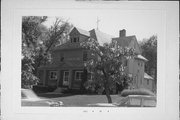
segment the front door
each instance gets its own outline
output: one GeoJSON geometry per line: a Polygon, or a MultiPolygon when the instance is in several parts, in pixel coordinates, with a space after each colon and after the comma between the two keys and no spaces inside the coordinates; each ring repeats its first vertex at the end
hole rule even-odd
{"type": "Polygon", "coordinates": [[[63,74],[63,86],[68,86],[69,84],[69,71],[64,71],[63,74]]]}
{"type": "Polygon", "coordinates": [[[83,78],[83,71],[75,71],[74,78],[73,87],[76,88],[80,88],[81,87],[81,83],[83,78]]]}

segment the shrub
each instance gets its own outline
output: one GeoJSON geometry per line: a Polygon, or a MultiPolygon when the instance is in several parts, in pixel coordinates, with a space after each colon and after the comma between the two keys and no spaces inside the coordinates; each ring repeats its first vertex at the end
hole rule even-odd
{"type": "Polygon", "coordinates": [[[53,92],[56,88],[55,87],[47,86],[43,86],[35,85],[37,86],[33,86],[33,91],[36,93],[40,93],[53,92]]]}
{"type": "Polygon", "coordinates": [[[146,95],[155,96],[155,94],[149,90],[145,89],[137,89],[129,90],[131,89],[126,89],[121,92],[121,96],[125,97],[129,95],[146,95]]]}

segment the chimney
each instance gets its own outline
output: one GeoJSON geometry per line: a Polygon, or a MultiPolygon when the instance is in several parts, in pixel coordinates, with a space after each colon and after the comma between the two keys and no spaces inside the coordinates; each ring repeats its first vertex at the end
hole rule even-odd
{"type": "Polygon", "coordinates": [[[127,30],[123,29],[119,31],[119,37],[125,37],[126,35],[126,31],[127,30]]]}

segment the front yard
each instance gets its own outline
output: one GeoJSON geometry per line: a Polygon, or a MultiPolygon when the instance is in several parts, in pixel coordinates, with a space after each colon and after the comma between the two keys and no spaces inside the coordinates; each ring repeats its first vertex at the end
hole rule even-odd
{"type": "MultiPolygon", "coordinates": [[[[64,106],[73,107],[73,106],[76,107],[85,107],[89,104],[102,103],[107,103],[107,99],[105,95],[70,95],[53,98],[53,97],[50,98],[50,96],[48,95],[46,95],[51,99],[62,101],[64,104],[64,106]]],[[[112,99],[112,102],[114,102],[121,99],[121,97],[117,95],[111,95],[112,99]]],[[[45,95],[42,96],[45,97],[45,95]]]]}

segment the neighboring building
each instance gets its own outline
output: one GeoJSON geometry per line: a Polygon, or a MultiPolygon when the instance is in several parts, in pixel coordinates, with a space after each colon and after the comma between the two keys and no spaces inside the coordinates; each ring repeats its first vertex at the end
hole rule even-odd
{"type": "Polygon", "coordinates": [[[144,83],[143,84],[144,88],[146,88],[150,90],[151,91],[155,92],[155,80],[150,76],[146,73],[144,73],[144,83]]]}
{"type": "Polygon", "coordinates": [[[112,38],[112,42],[116,42],[118,44],[122,47],[126,47],[133,48],[135,51],[135,55],[136,55],[134,59],[130,59],[126,61],[125,68],[126,66],[125,70],[127,74],[129,74],[130,77],[132,77],[133,81],[131,84],[130,88],[143,88],[144,76],[144,72],[145,62],[148,61],[148,60],[141,55],[141,50],[137,41],[136,36],[132,35],[134,36],[126,36],[126,29],[125,31],[124,29],[119,32],[119,37],[115,38],[112,38]]]}
{"type": "Polygon", "coordinates": [[[142,56],[141,55],[141,51],[136,38],[135,36],[126,36],[126,32],[125,30],[121,30],[119,34],[120,34],[120,36],[116,38],[112,36],[95,29],[88,31],[87,31],[74,27],[69,34],[70,38],[67,42],[54,48],[52,54],[52,64],[45,66],[41,66],[38,71],[39,76],[41,84],[45,86],[59,87],[64,88],[62,87],[73,89],[79,89],[83,88],[83,86],[84,82],[88,79],[89,75],[84,67],[84,61],[86,61],[89,56],[88,52],[87,50],[80,47],[80,42],[88,40],[88,38],[93,38],[98,41],[101,45],[106,42],[110,43],[111,41],[116,42],[123,47],[130,47],[135,49],[136,58],[126,61],[126,67],[125,69],[128,74],[132,77],[133,81],[131,88],[140,88],[145,86],[143,86],[144,78],[144,65],[147,60],[147,59],[142,56]]]}

